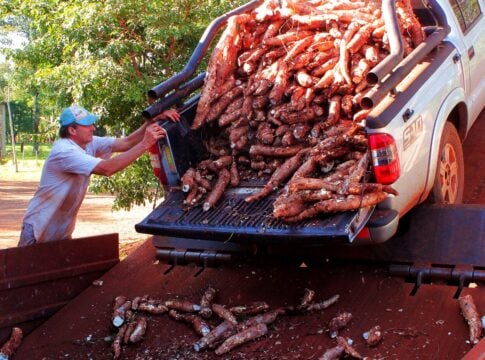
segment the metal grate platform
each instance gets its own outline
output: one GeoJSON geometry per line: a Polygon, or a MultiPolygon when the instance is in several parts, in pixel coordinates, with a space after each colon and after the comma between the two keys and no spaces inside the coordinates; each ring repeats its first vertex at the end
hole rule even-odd
{"type": "Polygon", "coordinates": [[[206,212],[199,206],[186,211],[182,207],[184,196],[183,192],[169,193],[167,199],[146,218],[134,227],[138,232],[156,235],[186,237],[220,241],[255,241],[262,243],[275,241],[279,243],[286,242],[312,243],[333,240],[344,241],[352,241],[370,217],[372,210],[367,208],[356,211],[328,215],[294,224],[289,224],[272,217],[274,197],[269,197],[257,202],[248,203],[243,200],[254,188],[244,188],[233,192],[228,191],[215,208],[206,212]]]}

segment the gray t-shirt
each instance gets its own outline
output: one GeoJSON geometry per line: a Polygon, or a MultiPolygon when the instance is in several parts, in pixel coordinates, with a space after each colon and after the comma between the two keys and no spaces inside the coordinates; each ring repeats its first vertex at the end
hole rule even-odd
{"type": "Polygon", "coordinates": [[[59,240],[68,239],[74,230],[77,214],[87,190],[91,173],[99,162],[110,157],[115,138],[109,137],[94,137],[92,142],[84,149],[71,140],[66,138],[59,139],[54,144],[43,168],[39,186],[28,206],[23,222],[32,225],[37,243],[59,240]]]}

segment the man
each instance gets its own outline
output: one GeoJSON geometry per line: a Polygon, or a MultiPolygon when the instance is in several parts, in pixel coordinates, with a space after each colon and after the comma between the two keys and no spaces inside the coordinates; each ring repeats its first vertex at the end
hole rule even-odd
{"type": "Polygon", "coordinates": [[[169,119],[176,122],[180,120],[180,115],[174,110],[167,110],[150,121],[145,123],[128,136],[123,138],[105,137],[98,137],[93,135],[97,117],[78,105],[73,105],[63,110],[60,116],[60,139],[55,142],[43,168],[39,186],[28,206],[23,222],[22,229],[18,246],[23,246],[50,241],[70,239],[75,226],[76,217],[87,190],[91,174],[110,176],[115,173],[122,170],[132,163],[161,138],[165,136],[165,130],[153,121],[161,119],[169,119]],[[111,153],[121,153],[111,158],[111,153]]]}

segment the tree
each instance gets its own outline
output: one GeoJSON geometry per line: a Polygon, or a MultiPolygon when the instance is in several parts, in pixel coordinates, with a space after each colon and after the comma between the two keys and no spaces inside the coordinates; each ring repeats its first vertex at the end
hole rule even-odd
{"type": "MultiPolygon", "coordinates": [[[[35,72],[35,65],[23,62],[16,64],[20,71],[14,72],[10,79],[9,88],[12,87],[17,96],[16,104],[28,106],[28,102],[33,103],[33,114],[22,108],[22,115],[27,114],[27,117],[14,116],[14,118],[19,119],[20,122],[15,121],[16,133],[21,132],[25,132],[28,127],[28,133],[33,134],[34,146],[34,153],[38,150],[37,136],[39,125],[38,100],[38,88],[30,80],[35,72]],[[31,122],[30,126],[24,126],[27,119],[31,122]]],[[[0,42],[6,49],[8,53],[12,54],[13,44],[14,40],[32,42],[34,34],[30,29],[30,19],[24,16],[6,16],[0,22],[0,42]]]]}
{"type": "MultiPolygon", "coordinates": [[[[17,101],[10,101],[10,106],[12,115],[13,125],[13,131],[16,136],[23,133],[28,134],[32,134],[33,130],[32,125],[32,112],[30,108],[23,102],[17,101]]],[[[17,139],[17,142],[22,141],[19,139],[17,139]]]]}
{"type": "MultiPolygon", "coordinates": [[[[0,21],[13,18],[22,20],[21,24],[28,24],[29,43],[23,48],[10,52],[9,56],[18,68],[17,81],[24,79],[26,90],[32,97],[37,91],[39,104],[39,118],[50,116],[54,108],[57,112],[74,102],[83,105],[101,116],[99,123],[110,135],[133,131],[142,121],[140,113],[147,105],[146,91],[182,69],[198,42],[203,32],[212,19],[239,5],[243,1],[181,0],[150,1],[118,0],[87,1],[83,0],[64,1],[56,0],[7,0],[0,7],[0,21]]],[[[156,180],[152,174],[148,160],[144,158],[137,162],[127,171],[111,178],[95,178],[93,183],[96,190],[111,190],[117,194],[118,207],[126,208],[150,198],[156,180]]]]}

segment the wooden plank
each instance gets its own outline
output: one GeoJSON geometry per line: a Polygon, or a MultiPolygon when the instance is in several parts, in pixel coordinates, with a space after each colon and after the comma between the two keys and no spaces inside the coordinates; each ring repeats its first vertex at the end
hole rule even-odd
{"type": "Polygon", "coordinates": [[[463,360],[485,360],[485,338],[483,338],[479,343],[472,348],[462,359],[463,360]]]}
{"type": "Polygon", "coordinates": [[[29,332],[83,291],[94,281],[119,262],[119,251],[118,247],[119,237],[116,233],[70,240],[51,242],[24,247],[0,250],[0,316],[0,343],[6,340],[10,333],[11,326],[19,326],[25,331],[29,332]]]}

